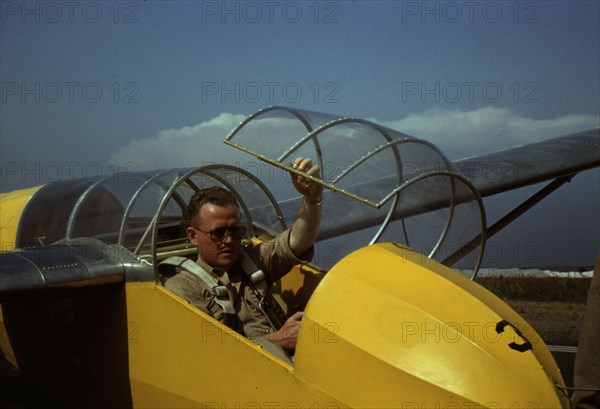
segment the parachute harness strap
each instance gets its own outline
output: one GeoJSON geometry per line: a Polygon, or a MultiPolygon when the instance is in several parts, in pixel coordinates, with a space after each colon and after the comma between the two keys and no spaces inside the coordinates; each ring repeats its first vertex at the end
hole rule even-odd
{"type": "Polygon", "coordinates": [[[225,314],[236,314],[232,304],[229,299],[227,287],[223,285],[216,285],[213,277],[199,265],[190,259],[184,257],[174,256],[161,262],[160,264],[164,264],[176,266],[186,270],[200,278],[209,289],[215,298],[215,302],[222,308],[225,314]]]}

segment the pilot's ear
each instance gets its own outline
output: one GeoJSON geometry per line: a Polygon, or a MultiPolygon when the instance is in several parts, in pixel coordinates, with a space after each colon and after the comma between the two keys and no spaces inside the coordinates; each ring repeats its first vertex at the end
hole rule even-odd
{"type": "Polygon", "coordinates": [[[198,232],[196,230],[191,227],[187,227],[186,231],[188,240],[192,244],[197,245],[197,236],[198,232]]]}

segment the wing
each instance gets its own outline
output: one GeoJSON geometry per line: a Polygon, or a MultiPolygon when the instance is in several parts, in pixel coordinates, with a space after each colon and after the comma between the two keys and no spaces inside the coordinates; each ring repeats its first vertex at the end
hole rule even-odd
{"type": "MultiPolygon", "coordinates": [[[[576,133],[462,160],[456,162],[457,165],[479,191],[482,196],[487,196],[545,181],[553,180],[512,210],[508,212],[496,222],[486,228],[487,239],[499,232],[553,192],[565,183],[569,182],[577,173],[600,166],[600,128],[576,133]]],[[[460,252],[468,252],[470,248],[475,248],[476,243],[472,241],[464,245],[460,252]]],[[[450,264],[456,261],[457,256],[453,255],[444,261],[450,264]]]]}
{"type": "Polygon", "coordinates": [[[461,171],[473,184],[483,197],[518,188],[552,179],[571,176],[583,171],[600,166],[600,127],[582,132],[486,154],[461,160],[455,162],[461,171]]]}

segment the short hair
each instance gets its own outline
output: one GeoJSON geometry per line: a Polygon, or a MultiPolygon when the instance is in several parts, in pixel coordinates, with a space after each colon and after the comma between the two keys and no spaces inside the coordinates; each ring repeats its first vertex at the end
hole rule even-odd
{"type": "Polygon", "coordinates": [[[191,226],[193,218],[197,216],[204,205],[208,203],[220,206],[225,206],[232,205],[239,207],[235,195],[231,192],[219,186],[215,186],[203,189],[196,192],[191,198],[188,204],[188,222],[191,226]]]}

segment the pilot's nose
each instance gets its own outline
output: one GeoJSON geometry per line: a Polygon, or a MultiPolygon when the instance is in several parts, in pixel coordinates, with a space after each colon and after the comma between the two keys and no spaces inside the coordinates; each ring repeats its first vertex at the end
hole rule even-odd
{"type": "Polygon", "coordinates": [[[234,241],[235,241],[232,236],[229,230],[227,230],[226,234],[222,241],[223,242],[228,244],[233,242],[234,241]]]}

